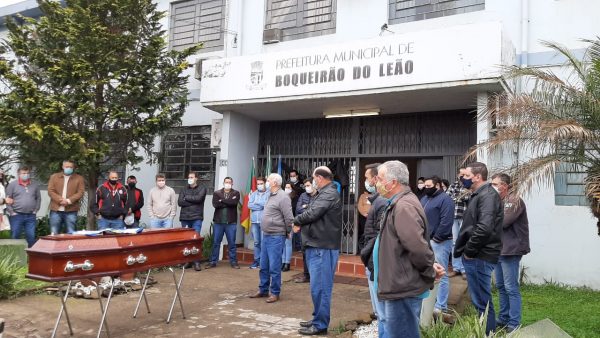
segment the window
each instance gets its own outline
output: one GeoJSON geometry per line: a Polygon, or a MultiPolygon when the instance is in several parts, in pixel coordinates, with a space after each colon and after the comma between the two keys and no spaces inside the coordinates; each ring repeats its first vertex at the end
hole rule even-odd
{"type": "Polygon", "coordinates": [[[188,0],[173,3],[171,4],[169,38],[169,45],[170,49],[181,50],[199,43],[204,43],[201,52],[223,50],[224,44],[225,0],[188,0]]]}
{"type": "Polygon", "coordinates": [[[563,163],[557,167],[555,175],[555,205],[572,206],[588,206],[589,204],[587,199],[585,196],[585,187],[584,180],[586,176],[583,168],[563,163]]]}
{"type": "Polygon", "coordinates": [[[389,0],[389,24],[395,24],[416,21],[471,12],[485,9],[485,0],[389,0]]]}
{"type": "Polygon", "coordinates": [[[160,161],[160,172],[166,175],[168,185],[174,188],[177,192],[187,184],[187,176],[190,171],[196,171],[199,176],[199,182],[205,185],[209,192],[212,193],[214,186],[215,168],[216,156],[210,146],[211,134],[211,125],[206,126],[199,126],[171,128],[163,138],[160,161]]]}
{"type": "Polygon", "coordinates": [[[285,41],[335,33],[336,21],[336,4],[337,0],[267,0],[266,5],[266,10],[265,29],[281,29],[282,33],[282,40],[285,41]]]}

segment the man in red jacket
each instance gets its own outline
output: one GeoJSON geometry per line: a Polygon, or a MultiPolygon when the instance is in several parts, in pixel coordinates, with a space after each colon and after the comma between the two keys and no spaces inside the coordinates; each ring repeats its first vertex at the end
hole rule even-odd
{"type": "Polygon", "coordinates": [[[142,190],[136,188],[137,180],[135,176],[132,175],[127,178],[127,200],[126,204],[127,212],[127,216],[134,214],[134,220],[133,224],[126,226],[129,227],[135,228],[139,227],[139,223],[141,216],[141,210],[144,205],[144,198],[142,190]]]}
{"type": "Polygon", "coordinates": [[[124,218],[127,213],[126,206],[125,206],[127,199],[127,192],[124,186],[119,181],[119,177],[117,171],[110,171],[108,179],[96,190],[96,198],[94,203],[90,205],[90,210],[96,215],[98,230],[101,230],[109,228],[118,229],[124,229],[124,218]]]}

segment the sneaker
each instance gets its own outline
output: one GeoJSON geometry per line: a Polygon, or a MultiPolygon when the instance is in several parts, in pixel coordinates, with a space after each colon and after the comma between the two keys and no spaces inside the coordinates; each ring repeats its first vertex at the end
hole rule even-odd
{"type": "Polygon", "coordinates": [[[236,262],[235,264],[231,264],[231,268],[236,269],[240,269],[240,267],[236,262]]]}
{"type": "Polygon", "coordinates": [[[208,263],[205,265],[205,269],[215,268],[216,266],[217,265],[212,263],[208,263]]]}
{"type": "Polygon", "coordinates": [[[258,269],[259,267],[259,265],[252,264],[254,265],[249,266],[249,269],[258,269]]]}

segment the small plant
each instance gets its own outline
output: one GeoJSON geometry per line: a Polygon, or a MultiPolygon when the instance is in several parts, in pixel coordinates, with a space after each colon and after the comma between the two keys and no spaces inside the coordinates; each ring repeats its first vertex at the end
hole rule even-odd
{"type": "Polygon", "coordinates": [[[454,314],[456,318],[456,322],[452,325],[444,323],[442,320],[435,321],[430,327],[421,327],[421,334],[423,338],[462,338],[466,337],[473,338],[488,338],[519,337],[518,329],[509,334],[502,330],[498,330],[487,335],[485,331],[488,313],[487,308],[483,316],[478,316],[476,312],[472,307],[468,307],[462,316],[457,313],[454,314]]]}
{"type": "Polygon", "coordinates": [[[205,235],[203,241],[202,254],[202,258],[206,260],[209,259],[212,253],[212,249],[214,240],[213,229],[213,224],[212,221],[209,229],[209,233],[205,235]]]}
{"type": "Polygon", "coordinates": [[[13,255],[6,255],[0,259],[0,299],[6,299],[15,296],[18,292],[18,285],[22,282],[23,278],[20,273],[21,268],[18,263],[18,259],[13,255]]]}
{"type": "Polygon", "coordinates": [[[348,330],[346,330],[346,326],[345,322],[341,321],[340,321],[338,325],[338,326],[332,328],[331,331],[332,332],[337,335],[344,333],[344,332],[348,330]]]}

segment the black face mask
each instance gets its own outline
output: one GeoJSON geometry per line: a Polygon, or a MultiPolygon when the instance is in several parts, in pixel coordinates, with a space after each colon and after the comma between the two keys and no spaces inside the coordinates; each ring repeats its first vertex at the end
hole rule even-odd
{"type": "Polygon", "coordinates": [[[129,188],[133,189],[134,187],[135,189],[136,183],[137,182],[129,182],[128,184],[129,188]]]}
{"type": "Polygon", "coordinates": [[[109,183],[112,185],[116,185],[118,182],[118,180],[109,180],[109,183]]]}
{"type": "Polygon", "coordinates": [[[427,187],[422,190],[424,191],[426,195],[430,197],[433,196],[438,189],[434,187],[427,188],[427,187]]]}

